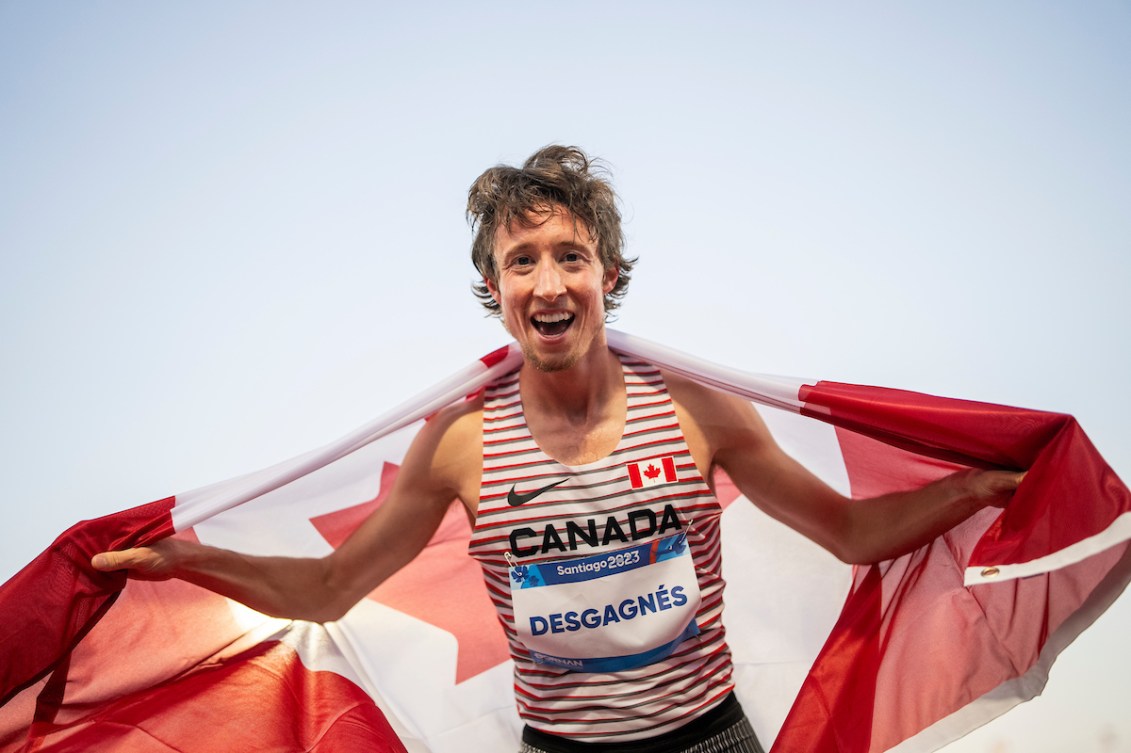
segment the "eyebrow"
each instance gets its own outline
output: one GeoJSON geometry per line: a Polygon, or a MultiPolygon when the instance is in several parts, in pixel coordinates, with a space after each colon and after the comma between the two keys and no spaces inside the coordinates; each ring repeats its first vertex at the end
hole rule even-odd
{"type": "MultiPolygon", "coordinates": [[[[502,254],[502,262],[508,261],[515,256],[529,253],[535,248],[535,244],[525,242],[508,249],[502,254]]],[[[571,240],[558,242],[551,245],[556,250],[571,250],[589,254],[595,253],[589,249],[582,243],[571,240]]]]}
{"type": "Polygon", "coordinates": [[[501,260],[504,263],[516,256],[529,253],[532,245],[528,243],[524,243],[513,247],[503,252],[501,260]]]}

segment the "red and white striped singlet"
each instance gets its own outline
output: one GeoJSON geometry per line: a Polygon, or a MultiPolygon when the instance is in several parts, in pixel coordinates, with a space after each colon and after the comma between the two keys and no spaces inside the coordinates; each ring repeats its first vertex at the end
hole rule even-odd
{"type": "Polygon", "coordinates": [[[627,397],[627,420],[622,438],[610,456],[581,466],[564,466],[538,448],[525,422],[516,371],[487,387],[484,398],[484,467],[479,508],[468,551],[480,562],[490,595],[508,638],[515,665],[515,689],[519,715],[532,728],[585,742],[612,742],[653,737],[680,726],[717,705],[733,689],[731,657],[721,619],[724,583],[721,574],[720,518],[722,510],[693,462],[661,375],[654,366],[622,359],[627,397]],[[639,668],[606,673],[574,672],[534,661],[515,630],[507,556],[524,565],[609,553],[671,534],[672,521],[677,519],[687,538],[702,599],[696,618],[700,633],[683,641],[669,657],[639,668]]]}

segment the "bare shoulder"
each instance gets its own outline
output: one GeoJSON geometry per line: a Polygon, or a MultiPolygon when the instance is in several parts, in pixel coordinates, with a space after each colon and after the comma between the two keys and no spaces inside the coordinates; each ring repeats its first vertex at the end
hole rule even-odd
{"type": "Polygon", "coordinates": [[[421,490],[425,488],[434,493],[449,493],[454,497],[458,497],[468,506],[477,502],[482,465],[482,422],[483,404],[482,395],[478,394],[443,408],[427,420],[406,455],[400,475],[406,485],[421,490]]]}
{"type": "Polygon", "coordinates": [[[697,415],[709,415],[718,411],[724,411],[728,406],[732,406],[738,403],[745,404],[745,401],[730,394],[704,385],[689,378],[666,370],[661,370],[664,381],[673,400],[678,403],[686,410],[692,411],[697,415]]]}
{"type": "Polygon", "coordinates": [[[481,429],[483,408],[483,396],[481,391],[443,408],[426,420],[422,433],[432,437],[438,442],[446,443],[466,438],[472,434],[479,434],[481,429]]]}
{"type": "Polygon", "coordinates": [[[704,430],[715,431],[747,430],[762,426],[762,421],[749,401],[739,396],[705,385],[683,376],[665,371],[662,373],[670,395],[677,407],[704,430]]]}
{"type": "Polygon", "coordinates": [[[694,452],[698,449],[703,458],[696,456],[696,462],[714,464],[719,452],[731,448],[742,447],[748,449],[756,448],[769,438],[765,425],[749,401],[741,397],[702,384],[681,375],[663,371],[663,376],[685,435],[694,452]]]}

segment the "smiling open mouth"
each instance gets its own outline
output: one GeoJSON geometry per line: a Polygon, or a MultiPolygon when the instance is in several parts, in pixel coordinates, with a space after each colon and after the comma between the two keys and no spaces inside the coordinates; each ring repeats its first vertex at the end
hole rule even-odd
{"type": "Polygon", "coordinates": [[[531,318],[532,325],[542,335],[551,337],[559,335],[563,333],[568,329],[575,319],[574,315],[565,313],[558,313],[554,314],[537,315],[531,318]]]}

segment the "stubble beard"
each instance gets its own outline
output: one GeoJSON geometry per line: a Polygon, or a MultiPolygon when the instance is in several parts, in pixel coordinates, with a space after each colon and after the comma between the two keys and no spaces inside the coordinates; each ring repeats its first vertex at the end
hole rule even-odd
{"type": "Polygon", "coordinates": [[[542,359],[532,347],[528,345],[523,347],[523,352],[526,362],[539,371],[545,373],[552,373],[567,370],[576,365],[580,359],[580,353],[573,351],[553,360],[542,359]]]}

